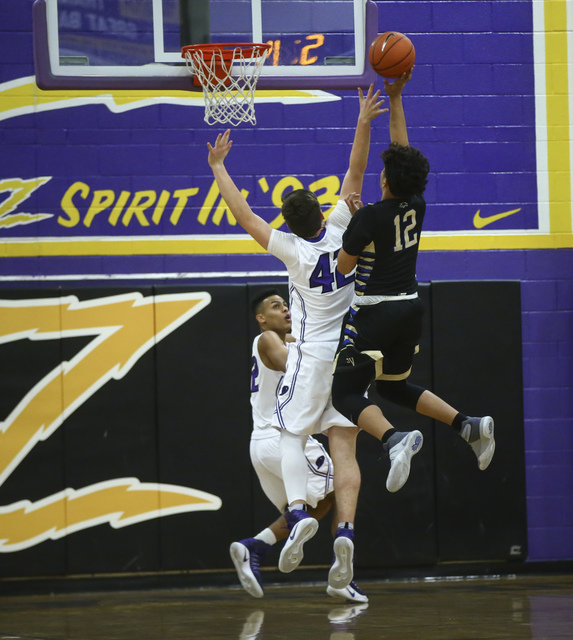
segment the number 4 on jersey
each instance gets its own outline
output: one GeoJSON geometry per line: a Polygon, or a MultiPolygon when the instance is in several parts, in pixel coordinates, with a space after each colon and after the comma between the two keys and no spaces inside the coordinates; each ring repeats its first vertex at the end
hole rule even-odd
{"type": "Polygon", "coordinates": [[[322,287],[321,293],[329,293],[333,291],[335,283],[337,290],[354,282],[354,272],[351,275],[345,276],[336,269],[336,260],[339,251],[332,253],[325,253],[321,254],[314,269],[311,274],[309,281],[310,288],[322,287]]]}

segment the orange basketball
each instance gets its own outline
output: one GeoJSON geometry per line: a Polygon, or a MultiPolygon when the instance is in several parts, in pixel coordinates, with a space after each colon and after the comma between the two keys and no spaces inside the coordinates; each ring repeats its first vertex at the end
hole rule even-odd
{"type": "Polygon", "coordinates": [[[410,39],[402,33],[390,31],[378,35],[371,45],[369,52],[369,62],[376,73],[385,78],[390,79],[398,78],[399,76],[408,71],[414,66],[415,58],[415,49],[410,39]]]}

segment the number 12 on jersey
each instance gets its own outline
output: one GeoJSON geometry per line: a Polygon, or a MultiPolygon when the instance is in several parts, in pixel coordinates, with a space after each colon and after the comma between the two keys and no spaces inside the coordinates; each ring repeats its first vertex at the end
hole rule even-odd
{"type": "Polygon", "coordinates": [[[394,252],[397,252],[415,245],[418,241],[418,233],[412,233],[416,226],[416,213],[414,209],[412,209],[403,214],[402,220],[400,215],[395,215],[394,222],[396,237],[394,252]]]}

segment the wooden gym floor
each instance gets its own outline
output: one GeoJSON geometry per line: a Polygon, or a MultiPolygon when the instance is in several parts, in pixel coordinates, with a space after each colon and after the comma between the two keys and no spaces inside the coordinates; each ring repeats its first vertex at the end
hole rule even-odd
{"type": "Polygon", "coordinates": [[[264,599],[253,599],[239,588],[217,588],[119,592],[0,597],[0,640],[223,640],[227,639],[240,640],[375,640],[559,640],[573,637],[573,575],[563,576],[511,576],[372,582],[365,582],[361,585],[370,597],[369,605],[354,605],[334,600],[326,595],[324,585],[267,585],[264,599]]]}

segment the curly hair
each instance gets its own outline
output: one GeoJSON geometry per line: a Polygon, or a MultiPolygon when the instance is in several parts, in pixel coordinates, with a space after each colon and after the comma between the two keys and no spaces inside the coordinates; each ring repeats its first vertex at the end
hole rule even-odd
{"type": "Polygon", "coordinates": [[[392,194],[397,197],[409,197],[415,195],[423,195],[427,182],[427,177],[430,168],[428,159],[416,148],[409,146],[404,146],[393,142],[386,150],[381,153],[381,158],[384,162],[385,176],[392,194]]]}
{"type": "Polygon", "coordinates": [[[304,189],[296,189],[287,194],[283,200],[281,211],[287,225],[293,233],[303,238],[311,238],[320,230],[322,222],[322,215],[319,202],[315,194],[311,191],[304,189]]]}

